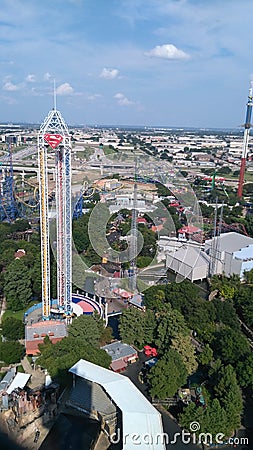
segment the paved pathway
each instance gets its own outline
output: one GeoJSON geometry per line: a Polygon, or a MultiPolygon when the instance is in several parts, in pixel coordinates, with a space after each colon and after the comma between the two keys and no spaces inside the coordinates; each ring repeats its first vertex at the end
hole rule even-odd
{"type": "Polygon", "coordinates": [[[39,388],[40,387],[44,384],[45,380],[45,376],[44,372],[40,369],[38,369],[34,370],[31,365],[26,355],[22,360],[21,363],[24,369],[25,373],[30,374],[31,374],[31,376],[30,385],[31,389],[39,388]]]}

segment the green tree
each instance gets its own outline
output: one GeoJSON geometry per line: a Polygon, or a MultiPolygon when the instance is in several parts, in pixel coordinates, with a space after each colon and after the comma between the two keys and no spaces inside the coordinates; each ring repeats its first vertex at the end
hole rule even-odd
{"type": "Polygon", "coordinates": [[[99,344],[104,327],[102,321],[97,321],[93,315],[82,315],[77,317],[68,328],[68,336],[79,339],[95,347],[99,347],[99,344]]]}
{"type": "Polygon", "coordinates": [[[137,268],[144,268],[148,266],[152,261],[153,258],[149,256],[138,256],[137,259],[137,268]]]}
{"type": "Polygon", "coordinates": [[[156,324],[154,316],[148,312],[146,313],[138,309],[131,308],[123,311],[120,319],[119,330],[122,341],[129,344],[135,345],[139,348],[141,348],[147,343],[151,343],[153,340],[153,335],[156,324]]]}
{"type": "Polygon", "coordinates": [[[213,359],[213,352],[209,345],[207,344],[206,344],[202,352],[198,355],[198,359],[197,357],[199,363],[204,366],[207,365],[209,365],[213,359]]]}
{"type": "Polygon", "coordinates": [[[213,443],[214,441],[214,437],[219,433],[223,433],[226,437],[227,429],[227,418],[225,410],[222,407],[218,399],[213,399],[208,405],[206,409],[199,407],[194,403],[192,403],[184,409],[183,413],[180,414],[179,419],[180,425],[187,430],[191,430],[190,424],[193,422],[198,422],[200,425],[200,430],[195,434],[199,437],[200,433],[207,433],[212,435],[213,443]]]}
{"type": "Polygon", "coordinates": [[[211,282],[211,286],[212,290],[218,290],[221,297],[226,300],[230,300],[234,298],[235,294],[237,294],[238,291],[240,287],[240,279],[238,275],[232,275],[231,277],[227,277],[223,275],[216,275],[212,277],[211,282]]]}
{"type": "Polygon", "coordinates": [[[16,260],[11,264],[9,265],[4,275],[4,293],[6,297],[8,308],[14,311],[22,309],[30,302],[32,297],[31,280],[31,275],[29,270],[26,266],[22,260],[16,260]]]}
{"type": "Polygon", "coordinates": [[[100,346],[103,346],[112,342],[113,338],[113,331],[111,327],[107,326],[108,327],[104,327],[102,333],[100,337],[100,346]]]}
{"type": "Polygon", "coordinates": [[[244,274],[244,279],[247,284],[251,284],[252,286],[253,282],[253,269],[252,269],[248,271],[245,271],[244,274]]]}
{"type": "Polygon", "coordinates": [[[148,376],[148,379],[151,385],[150,393],[152,397],[156,397],[159,399],[163,399],[174,396],[178,389],[186,383],[187,375],[187,371],[180,355],[174,349],[170,349],[160,358],[156,365],[152,367],[148,376]]]}
{"type": "Polygon", "coordinates": [[[77,220],[73,221],[73,230],[72,232],[73,236],[73,240],[77,250],[80,253],[84,251],[88,248],[90,241],[89,242],[88,228],[88,224],[90,216],[90,214],[85,214],[78,218],[77,220]]]}
{"type": "Polygon", "coordinates": [[[7,341],[5,342],[0,342],[0,361],[4,361],[7,365],[16,363],[20,362],[20,361],[24,355],[25,351],[25,347],[18,342],[14,341],[7,341]]]}
{"type": "Polygon", "coordinates": [[[230,301],[222,301],[219,299],[213,299],[213,304],[215,308],[215,322],[217,323],[226,325],[234,329],[238,329],[240,328],[240,324],[237,316],[236,311],[233,305],[230,301]]]}
{"type": "Polygon", "coordinates": [[[58,380],[61,384],[65,385],[71,382],[71,376],[68,371],[71,366],[81,359],[84,359],[100,366],[108,368],[111,362],[111,358],[105,351],[93,346],[79,338],[69,336],[54,344],[50,343],[47,341],[39,345],[39,349],[41,353],[37,361],[38,364],[47,369],[52,378],[58,380]]]}
{"type": "Polygon", "coordinates": [[[31,270],[32,288],[33,294],[39,299],[41,299],[42,288],[42,284],[41,265],[41,259],[40,254],[38,254],[34,261],[34,262],[33,266],[31,270]]]}
{"type": "Polygon", "coordinates": [[[253,294],[253,286],[247,286],[241,286],[235,298],[235,304],[237,312],[239,316],[245,323],[249,328],[253,329],[253,304],[252,300],[253,294]]]}
{"type": "Polygon", "coordinates": [[[241,361],[239,361],[236,367],[237,378],[240,386],[244,388],[249,388],[253,389],[253,355],[251,352],[250,354],[246,356],[246,358],[241,361]]]}
{"type": "Polygon", "coordinates": [[[180,333],[171,340],[171,348],[175,350],[179,353],[186,368],[187,372],[189,375],[196,371],[198,366],[197,359],[196,361],[195,349],[191,341],[191,337],[189,335],[185,335],[180,333]]]}
{"type": "Polygon", "coordinates": [[[221,368],[219,375],[219,379],[217,384],[214,389],[222,407],[223,407],[226,413],[227,417],[227,425],[228,427],[226,435],[227,434],[231,433],[239,427],[241,422],[241,417],[243,406],[242,397],[239,385],[238,385],[235,372],[232,366],[228,365],[221,368]]]}
{"type": "Polygon", "coordinates": [[[2,223],[4,222],[0,223],[0,243],[7,239],[7,238],[11,231],[10,232],[11,228],[11,225],[7,223],[2,223]]]}
{"type": "Polygon", "coordinates": [[[242,358],[246,356],[249,352],[249,345],[247,340],[241,332],[230,328],[226,327],[217,332],[215,336],[215,340],[212,342],[211,346],[214,352],[215,357],[221,359],[224,363],[229,364],[234,364],[238,362],[242,358]]]}
{"type": "Polygon", "coordinates": [[[146,290],[144,294],[144,302],[148,309],[155,310],[153,311],[158,311],[163,308],[165,301],[165,286],[159,285],[157,286],[153,286],[146,290]]]}
{"type": "Polygon", "coordinates": [[[155,342],[158,348],[161,353],[165,352],[171,344],[173,338],[177,337],[178,335],[182,335],[186,336],[190,334],[190,332],[186,325],[184,318],[180,312],[176,310],[173,310],[170,304],[164,305],[164,310],[160,312],[157,315],[158,324],[156,332],[156,338],[155,342]]]}
{"type": "Polygon", "coordinates": [[[17,340],[22,339],[25,337],[25,327],[22,321],[13,317],[7,317],[2,319],[2,335],[7,339],[13,341],[17,340]]]}

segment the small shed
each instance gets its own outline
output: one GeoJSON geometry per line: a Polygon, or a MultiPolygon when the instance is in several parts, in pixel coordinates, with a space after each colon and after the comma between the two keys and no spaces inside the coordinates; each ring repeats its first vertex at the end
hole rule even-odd
{"type": "Polygon", "coordinates": [[[136,350],[131,346],[120,341],[117,341],[110,344],[100,347],[104,350],[111,356],[112,360],[110,367],[114,372],[120,372],[124,370],[127,366],[127,365],[135,362],[138,358],[138,354],[136,350]]]}

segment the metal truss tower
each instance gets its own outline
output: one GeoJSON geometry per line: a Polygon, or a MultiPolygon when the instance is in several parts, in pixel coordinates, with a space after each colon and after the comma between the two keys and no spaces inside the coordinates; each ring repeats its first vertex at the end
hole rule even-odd
{"type": "Polygon", "coordinates": [[[40,201],[41,244],[42,264],[42,294],[43,318],[46,319],[50,317],[50,258],[49,235],[49,221],[48,188],[47,153],[49,146],[55,151],[56,181],[56,212],[57,216],[56,223],[57,247],[57,297],[59,306],[64,308],[66,314],[70,314],[71,310],[72,291],[71,287],[72,273],[72,223],[71,200],[71,138],[66,125],[60,113],[55,107],[51,110],[41,126],[38,136],[39,183],[40,201]]]}
{"type": "Polygon", "coordinates": [[[131,233],[129,253],[130,255],[130,287],[133,292],[135,292],[137,287],[137,251],[137,241],[138,237],[137,222],[138,213],[137,206],[137,164],[135,164],[135,179],[134,183],[133,202],[132,216],[131,225],[131,233]]]}
{"type": "Polygon", "coordinates": [[[242,198],[243,192],[244,180],[246,165],[248,149],[249,136],[250,132],[251,124],[251,120],[253,101],[253,82],[251,82],[250,88],[249,90],[247,106],[246,113],[246,118],[244,126],[244,134],[243,143],[242,154],[239,179],[238,188],[237,194],[239,198],[242,198]]]}

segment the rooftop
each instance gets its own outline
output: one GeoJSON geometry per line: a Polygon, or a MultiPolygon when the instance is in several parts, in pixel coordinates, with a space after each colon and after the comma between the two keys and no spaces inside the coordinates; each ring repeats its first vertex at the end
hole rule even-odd
{"type": "Polygon", "coordinates": [[[47,335],[52,336],[55,338],[61,338],[66,336],[67,335],[67,331],[66,327],[65,322],[61,321],[49,320],[47,321],[43,321],[34,323],[31,325],[27,325],[25,329],[25,337],[26,341],[32,340],[36,338],[43,338],[47,335]]]}
{"type": "Polygon", "coordinates": [[[251,238],[242,234],[235,232],[230,232],[226,233],[222,233],[219,237],[217,237],[207,240],[205,243],[205,247],[210,247],[213,240],[217,241],[217,238],[219,241],[219,251],[224,252],[222,251],[229,252],[234,252],[253,244],[253,238],[251,238]]]}
{"type": "Polygon", "coordinates": [[[204,265],[208,265],[210,261],[209,256],[201,250],[198,248],[191,246],[187,245],[183,245],[181,248],[173,252],[167,254],[168,256],[181,262],[189,266],[193,269],[194,268],[200,267],[204,265]]]}
{"type": "Polygon", "coordinates": [[[137,353],[137,351],[131,346],[125,343],[120,342],[122,341],[118,341],[104,346],[101,348],[104,349],[111,357],[113,362],[114,361],[119,360],[119,359],[127,357],[137,353]]]}
{"type": "Polygon", "coordinates": [[[6,392],[8,393],[6,394],[11,394],[14,390],[18,388],[23,389],[32,375],[29,374],[18,372],[13,380],[9,386],[6,392]]]}
{"type": "Polygon", "coordinates": [[[141,440],[141,450],[165,450],[165,446],[157,436],[163,435],[163,428],[160,414],[132,383],[127,377],[113,372],[82,359],[81,359],[68,371],[80,377],[101,385],[122,412],[123,432],[123,450],[136,450],[136,440],[133,439],[133,435],[144,436],[149,436],[154,439],[141,440]]]}

